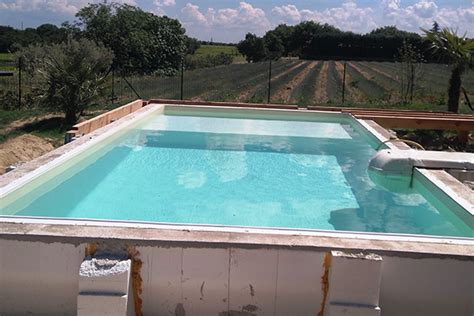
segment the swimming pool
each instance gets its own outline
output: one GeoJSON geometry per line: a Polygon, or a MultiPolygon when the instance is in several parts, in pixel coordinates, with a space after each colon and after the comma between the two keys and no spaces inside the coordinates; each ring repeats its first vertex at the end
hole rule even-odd
{"type": "Polygon", "coordinates": [[[363,131],[351,117],[331,114],[303,117],[256,115],[242,112],[234,113],[199,111],[181,111],[171,107],[163,112],[157,112],[148,116],[119,135],[113,135],[69,164],[63,165],[61,170],[26,188],[4,194],[0,214],[13,216],[157,222],[162,223],[212,225],[384,233],[471,237],[473,230],[441,201],[430,197],[415,178],[413,185],[402,193],[391,192],[372,182],[367,171],[369,161],[381,143],[363,131]]]}

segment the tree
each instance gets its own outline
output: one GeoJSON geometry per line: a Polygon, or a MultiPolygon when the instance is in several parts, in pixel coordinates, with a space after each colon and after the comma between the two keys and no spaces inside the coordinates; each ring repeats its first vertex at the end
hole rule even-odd
{"type": "Polygon", "coordinates": [[[437,21],[433,21],[433,23],[431,31],[434,33],[439,33],[441,29],[437,21]]]}
{"type": "Polygon", "coordinates": [[[285,50],[285,48],[283,44],[281,39],[274,33],[272,32],[268,32],[263,38],[266,50],[268,60],[269,59],[274,59],[272,60],[279,59],[284,54],[285,50]]]}
{"type": "Polygon", "coordinates": [[[185,37],[186,43],[186,54],[190,55],[194,55],[195,52],[199,49],[201,45],[200,41],[195,38],[194,38],[187,36],[185,37]]]}
{"type": "Polygon", "coordinates": [[[265,36],[266,37],[270,36],[270,34],[278,38],[281,43],[284,47],[283,56],[288,56],[291,52],[291,41],[293,33],[294,27],[292,26],[288,26],[284,24],[280,24],[273,30],[267,32],[265,36]]]}
{"type": "Polygon", "coordinates": [[[99,4],[91,4],[81,9],[76,15],[78,19],[77,25],[83,29],[86,37],[98,43],[102,43],[114,52],[114,67],[126,73],[150,74],[156,72],[162,74],[171,75],[178,71],[186,51],[186,43],[185,30],[178,21],[165,16],[160,17],[131,5],[112,3],[103,3],[99,4]]]}
{"type": "Polygon", "coordinates": [[[449,81],[448,96],[448,111],[457,113],[459,110],[459,103],[462,85],[462,75],[469,69],[474,68],[473,58],[474,50],[474,41],[466,37],[466,34],[459,36],[456,30],[444,28],[440,32],[435,32],[432,30],[423,30],[427,39],[431,44],[431,48],[440,59],[451,64],[452,68],[451,76],[449,81]]]}
{"type": "Polygon", "coordinates": [[[251,33],[247,33],[245,40],[238,43],[237,47],[240,53],[246,56],[246,60],[249,62],[258,62],[263,60],[267,57],[267,53],[265,43],[263,39],[251,33]]]}
{"type": "Polygon", "coordinates": [[[64,43],[39,46],[30,46],[19,52],[18,56],[24,58],[26,69],[29,73],[40,77],[38,82],[43,82],[34,88],[36,92],[38,102],[42,105],[60,109],[64,112],[66,124],[71,125],[77,121],[79,115],[97,98],[112,63],[113,55],[110,50],[87,39],[75,40],[71,39],[64,43]]]}
{"type": "Polygon", "coordinates": [[[413,45],[408,41],[404,39],[403,46],[399,49],[400,71],[400,87],[401,97],[402,103],[408,103],[413,101],[414,95],[414,90],[417,79],[421,74],[422,69],[421,64],[424,60],[423,54],[413,45]]]}

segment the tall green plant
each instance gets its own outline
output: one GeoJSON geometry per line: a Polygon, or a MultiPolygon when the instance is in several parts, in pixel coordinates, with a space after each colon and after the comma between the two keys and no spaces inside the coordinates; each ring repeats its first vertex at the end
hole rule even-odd
{"type": "Polygon", "coordinates": [[[113,55],[110,50],[87,39],[82,39],[78,41],[70,39],[66,43],[40,46],[31,46],[22,50],[19,55],[23,60],[27,70],[33,76],[37,76],[36,85],[33,89],[36,94],[36,99],[40,105],[51,108],[61,109],[65,115],[66,124],[71,125],[75,123],[82,112],[95,101],[99,95],[109,69],[112,63],[113,55]]]}
{"type": "Polygon", "coordinates": [[[422,68],[422,64],[425,60],[423,54],[412,44],[408,40],[404,40],[402,47],[398,51],[399,58],[400,64],[400,90],[401,102],[405,104],[413,102],[416,83],[419,77],[421,77],[422,68]]]}
{"type": "Polygon", "coordinates": [[[472,69],[474,66],[473,58],[474,50],[474,41],[466,37],[466,34],[462,35],[458,35],[457,31],[449,28],[444,28],[440,31],[428,30],[422,29],[430,43],[433,50],[441,59],[451,64],[452,68],[451,76],[449,81],[448,96],[448,111],[457,113],[459,110],[459,103],[462,85],[462,76],[468,69],[472,69]]]}

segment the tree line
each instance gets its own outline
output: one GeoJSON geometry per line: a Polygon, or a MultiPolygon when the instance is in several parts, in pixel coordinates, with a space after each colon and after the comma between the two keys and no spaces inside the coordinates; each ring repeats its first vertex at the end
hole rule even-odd
{"type": "Polygon", "coordinates": [[[16,52],[27,46],[37,46],[59,44],[72,40],[87,39],[104,46],[112,51],[113,55],[112,67],[118,71],[129,74],[146,74],[157,73],[167,75],[175,74],[179,69],[184,56],[188,53],[193,53],[198,49],[200,44],[198,40],[188,37],[179,21],[165,16],[158,16],[134,6],[115,3],[102,3],[98,4],[90,4],[77,12],[75,21],[63,23],[60,27],[50,24],[44,24],[36,28],[27,28],[23,30],[19,30],[6,26],[0,26],[0,52],[16,52]]]}
{"type": "MultiPolygon", "coordinates": [[[[138,74],[174,75],[178,72],[187,53],[191,53],[198,49],[200,44],[197,40],[188,37],[179,21],[165,16],[161,17],[145,11],[135,6],[113,3],[88,4],[76,13],[76,21],[63,23],[60,27],[50,24],[45,24],[33,29],[18,30],[4,26],[0,27],[0,52],[12,52],[21,67],[33,78],[28,94],[23,97],[26,107],[40,106],[60,110],[65,114],[65,123],[70,126],[76,122],[85,109],[96,101],[98,97],[104,95],[106,78],[113,71],[123,75],[138,74]]],[[[17,99],[16,91],[5,90],[0,87],[0,102],[4,108],[10,104],[5,101],[17,99]]]]}
{"type": "MultiPolygon", "coordinates": [[[[248,32],[244,40],[238,43],[238,49],[246,58],[250,62],[294,56],[303,59],[335,59],[381,61],[393,61],[398,57],[400,48],[407,42],[417,50],[424,52],[424,59],[429,62],[444,62],[439,57],[429,51],[430,41],[416,33],[402,31],[393,26],[389,26],[378,28],[366,34],[358,34],[351,32],[346,32],[328,24],[322,24],[311,21],[306,21],[294,26],[282,24],[267,32],[262,38],[248,32]]],[[[438,23],[434,22],[432,31],[441,31],[438,23]]]]}

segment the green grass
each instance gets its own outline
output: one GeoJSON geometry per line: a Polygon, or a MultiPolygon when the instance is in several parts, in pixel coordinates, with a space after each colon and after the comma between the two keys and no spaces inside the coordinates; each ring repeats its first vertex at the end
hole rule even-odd
{"type": "Polygon", "coordinates": [[[195,52],[194,56],[199,57],[208,55],[212,55],[213,56],[222,53],[228,54],[234,56],[234,63],[242,62],[246,62],[244,56],[239,53],[236,46],[213,45],[201,45],[199,49],[195,52]]]}
{"type": "Polygon", "coordinates": [[[13,61],[13,54],[7,53],[0,53],[0,61],[13,61]]]}
{"type": "MultiPolygon", "coordinates": [[[[71,127],[64,124],[64,120],[61,114],[59,113],[44,109],[29,109],[27,110],[0,110],[0,143],[5,141],[11,138],[25,134],[30,134],[47,139],[52,142],[55,147],[62,145],[64,141],[64,135],[71,127]],[[13,122],[20,120],[26,120],[33,118],[38,118],[30,123],[23,124],[16,128],[9,128],[13,122]],[[40,118],[47,115],[50,117],[40,118]]],[[[104,112],[109,111],[122,105],[118,103],[108,103],[104,102],[90,107],[83,116],[82,120],[86,120],[94,117],[104,112]]]]}
{"type": "Polygon", "coordinates": [[[14,58],[13,54],[7,53],[0,53],[0,71],[14,71],[16,68],[14,61],[14,58]]]}
{"type": "Polygon", "coordinates": [[[24,111],[26,110],[1,110],[0,108],[0,130],[5,128],[7,127],[13,122],[17,120],[24,119],[40,115],[45,113],[44,111],[36,110],[24,111]]]}
{"type": "MultiPolygon", "coordinates": [[[[47,114],[49,112],[42,110],[0,110],[0,143],[10,138],[21,135],[26,133],[35,132],[34,126],[29,126],[32,124],[28,124],[20,128],[17,128],[6,131],[4,129],[8,128],[14,121],[36,117],[47,114]]],[[[38,130],[40,134],[45,132],[48,130],[43,128],[38,130]]]]}

